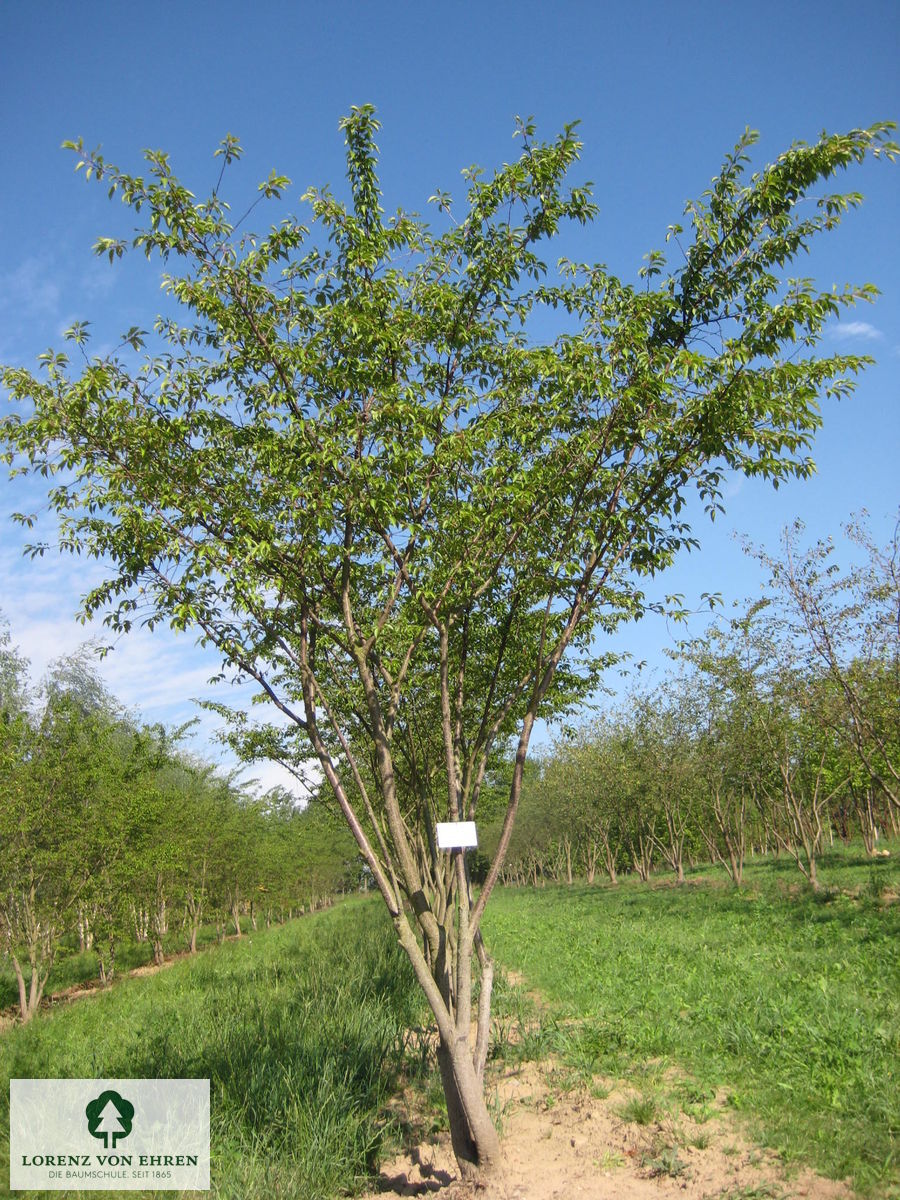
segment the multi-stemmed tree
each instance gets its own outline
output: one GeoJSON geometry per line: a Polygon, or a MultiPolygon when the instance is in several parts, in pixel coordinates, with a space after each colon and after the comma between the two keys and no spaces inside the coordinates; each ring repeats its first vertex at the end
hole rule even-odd
{"type": "MultiPolygon", "coordinates": [[[[77,143],[80,164],[142,216],[132,244],[166,263],[165,288],[189,316],[160,318],[144,361],[142,331],[130,330],[120,350],[72,365],[64,352],[44,355],[42,375],[10,368],[3,378],[22,411],[4,420],[1,433],[18,470],[57,473],[51,499],[60,519],[60,545],[96,555],[110,570],[83,605],[124,630],[136,620],[195,628],[233,671],[253,679],[282,716],[264,735],[237,717],[249,747],[298,763],[313,753],[337,800],[435,1016],[454,1150],[466,1175],[495,1164],[499,1147],[481,1089],[489,1026],[491,964],[481,937],[481,920],[510,840],[534,721],[593,682],[595,637],[644,611],[643,582],[694,540],[682,510],[690,488],[716,508],[725,469],[781,480],[807,474],[820,397],[845,393],[864,358],[815,356],[824,323],[874,289],[820,292],[785,271],[816,235],[835,226],[860,197],[815,193],[839,170],[872,154],[894,154],[886,124],[797,145],[748,178],[746,134],[706,193],[667,234],[677,263],[655,250],[632,285],[597,265],[566,263],[551,277],[540,255],[566,222],[590,223],[596,214],[588,189],[565,182],[580,150],[573,127],[544,144],[522,123],[520,156],[488,177],[470,170],[465,204],[437,194],[443,230],[402,211],[385,217],[376,172],[375,113],[364,105],[344,120],[351,203],[321,189],[305,193],[317,234],[288,216],[259,236],[242,231],[216,188],[201,200],[178,181],[164,153],[147,153],[148,177],[127,174],[77,143]],[[442,853],[434,841],[435,820],[475,818],[490,755],[510,738],[515,761],[499,844],[477,897],[471,890],[463,852],[442,853]],[[398,784],[398,757],[418,745],[431,761],[398,784]],[[472,1037],[473,957],[482,962],[480,1011],[472,1037]],[[557,337],[536,316],[556,310],[564,317],[557,337]]],[[[276,199],[289,182],[273,174],[260,191],[276,199]]],[[[96,248],[114,259],[126,243],[103,237],[96,248]]],[[[220,148],[224,169],[241,151],[230,136],[220,148]]],[[[76,325],[70,339],[85,354],[86,327],[76,325]]]]}

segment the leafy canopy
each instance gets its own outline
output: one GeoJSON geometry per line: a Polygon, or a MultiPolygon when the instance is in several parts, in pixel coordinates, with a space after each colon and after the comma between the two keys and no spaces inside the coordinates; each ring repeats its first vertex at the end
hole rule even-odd
{"type": "MultiPolygon", "coordinates": [[[[709,188],[665,235],[676,264],[654,250],[632,284],[597,265],[562,261],[554,274],[542,256],[565,222],[590,224],[598,213],[589,188],[566,182],[580,149],[574,126],[541,143],[530,121],[517,125],[521,154],[489,175],[470,169],[463,206],[436,192],[440,229],[403,210],[386,216],[377,179],[376,114],[363,105],[344,118],[350,203],[321,188],[304,193],[310,223],[286,216],[260,234],[249,232],[219,194],[226,168],[241,156],[237,139],[225,138],[217,187],[200,200],[178,180],[165,153],[146,152],[147,176],[128,174],[77,142],[78,168],[108,185],[141,219],[130,246],[162,261],[173,313],[157,319],[153,335],[131,328],[115,352],[89,357],[86,323],[67,331],[76,355],[48,350],[38,373],[10,368],[2,376],[19,408],[0,427],[14,471],[48,474],[63,549],[91,554],[109,566],[107,579],[84,598],[84,614],[104,613],[115,630],[139,621],[194,628],[290,719],[258,731],[239,713],[234,737],[246,748],[297,764],[312,745],[391,907],[424,885],[416,831],[435,816],[473,814],[490,754],[513,731],[519,738],[509,821],[536,712],[570,705],[596,679],[592,637],[646,608],[641,581],[695,541],[682,511],[690,487],[716,512],[726,468],[779,481],[808,473],[821,396],[843,396],[867,358],[814,354],[823,327],[845,306],[874,297],[871,285],[824,291],[786,272],[791,261],[862,199],[815,189],[869,154],[895,157],[887,123],[794,145],[764,170],[748,173],[755,133],[746,132],[709,188]],[[564,332],[541,337],[553,310],[564,332]]],[[[290,180],[274,173],[259,186],[259,202],[278,202],[290,180]]],[[[113,260],[130,248],[124,240],[101,237],[95,249],[113,260]]]]}

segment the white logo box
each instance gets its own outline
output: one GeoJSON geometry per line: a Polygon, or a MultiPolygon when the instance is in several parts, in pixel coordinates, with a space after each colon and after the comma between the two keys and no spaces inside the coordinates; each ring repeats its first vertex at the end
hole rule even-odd
{"type": "Polygon", "coordinates": [[[209,1190],[210,1080],[144,1079],[15,1079],[10,1081],[10,1190],[209,1190]]]}

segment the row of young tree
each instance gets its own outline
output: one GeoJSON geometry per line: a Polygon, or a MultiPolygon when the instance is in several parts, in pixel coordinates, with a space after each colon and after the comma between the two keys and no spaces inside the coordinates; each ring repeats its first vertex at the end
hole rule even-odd
{"type": "Polygon", "coordinates": [[[770,576],[765,594],[736,617],[679,646],[672,675],[652,691],[636,692],[619,708],[558,738],[532,775],[512,850],[504,868],[506,881],[537,884],[547,878],[571,882],[577,873],[592,881],[603,872],[614,883],[623,871],[634,871],[645,881],[656,867],[670,869],[681,882],[686,864],[710,860],[721,863],[735,884],[741,883],[748,853],[771,852],[791,855],[812,887],[819,888],[817,861],[834,838],[861,837],[869,854],[880,854],[879,838],[900,835],[900,555],[896,536],[886,548],[876,546],[862,523],[846,530],[862,555],[856,568],[841,570],[829,540],[802,551],[800,526],[786,532],[779,555],[754,552],[770,576]]]}
{"type": "Polygon", "coordinates": [[[35,696],[28,693],[26,664],[4,634],[0,637],[0,953],[9,959],[16,978],[21,1019],[29,1020],[38,1009],[51,967],[61,952],[94,950],[104,984],[114,977],[117,950],[126,939],[151,944],[154,962],[162,962],[166,940],[180,935],[184,948],[195,952],[202,924],[214,925],[221,941],[229,928],[240,937],[242,926],[281,921],[354,884],[359,862],[352,839],[318,804],[299,811],[289,794],[275,790],[260,799],[183,750],[179,736],[160,726],[141,726],[114,701],[82,656],[58,663],[35,696]]]}

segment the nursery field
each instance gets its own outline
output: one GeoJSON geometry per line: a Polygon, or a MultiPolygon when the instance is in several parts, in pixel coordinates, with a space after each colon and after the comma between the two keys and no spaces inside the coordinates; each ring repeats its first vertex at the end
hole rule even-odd
{"type": "MultiPolygon", "coordinates": [[[[900,876],[896,857],[873,862],[842,850],[824,860],[821,895],[800,890],[786,862],[752,864],[743,890],[730,889],[714,871],[696,873],[679,889],[664,882],[500,890],[487,910],[486,938],[510,978],[499,981],[496,1000],[494,1069],[524,1059],[553,1062],[552,1078],[561,1090],[602,1092],[602,1081],[627,1080],[636,1090],[629,1119],[642,1123],[677,1108],[701,1123],[718,1094],[751,1137],[777,1149],[784,1161],[806,1163],[825,1176],[850,1178],[861,1195],[886,1198],[900,1194],[900,876]]],[[[204,950],[198,955],[41,1013],[30,1025],[7,1027],[0,1037],[0,1105],[8,1102],[8,1079],[15,1077],[210,1077],[212,1102],[212,1193],[214,1197],[326,1199],[369,1189],[385,1157],[441,1128],[444,1118],[423,1007],[376,899],[358,896],[317,915],[204,950]]],[[[2,1139],[0,1189],[9,1178],[2,1139]]]]}

